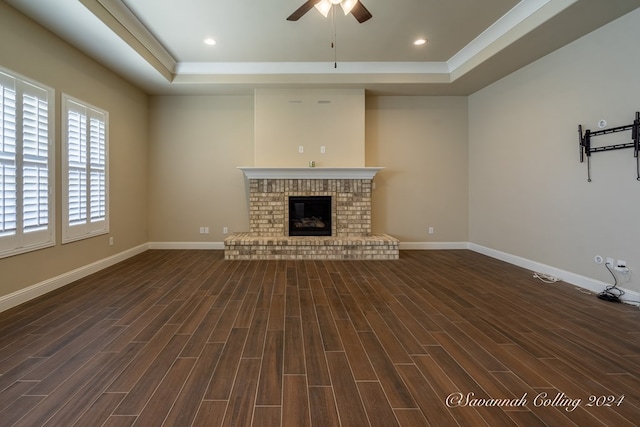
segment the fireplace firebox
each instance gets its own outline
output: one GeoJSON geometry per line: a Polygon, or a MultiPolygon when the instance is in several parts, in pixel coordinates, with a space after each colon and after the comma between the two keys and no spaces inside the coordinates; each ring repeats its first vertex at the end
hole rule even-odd
{"type": "Polygon", "coordinates": [[[332,236],[331,211],[331,196],[289,196],[289,236],[332,236]]]}

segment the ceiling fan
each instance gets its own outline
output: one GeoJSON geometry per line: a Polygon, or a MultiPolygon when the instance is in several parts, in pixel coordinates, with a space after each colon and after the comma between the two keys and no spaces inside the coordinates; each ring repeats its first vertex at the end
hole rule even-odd
{"type": "Polygon", "coordinates": [[[335,5],[339,4],[342,8],[345,14],[351,13],[360,24],[370,19],[372,15],[359,0],[308,0],[286,19],[292,21],[297,21],[310,10],[314,7],[320,11],[327,18],[330,9],[335,5]]]}

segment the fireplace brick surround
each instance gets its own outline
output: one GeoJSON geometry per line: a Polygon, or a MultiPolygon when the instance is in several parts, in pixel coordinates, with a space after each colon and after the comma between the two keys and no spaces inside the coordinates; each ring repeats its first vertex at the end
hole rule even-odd
{"type": "Polygon", "coordinates": [[[328,178],[324,179],[306,178],[297,179],[279,178],[249,178],[249,212],[250,232],[235,233],[225,239],[225,259],[234,260],[261,259],[377,259],[399,259],[398,240],[385,234],[371,234],[371,201],[372,179],[366,178],[328,178]],[[289,236],[289,205],[288,201],[290,196],[332,196],[332,236],[289,236]]]}
{"type": "Polygon", "coordinates": [[[332,196],[332,236],[366,236],[371,234],[371,180],[353,179],[251,179],[250,183],[249,215],[250,232],[262,236],[288,236],[289,232],[288,227],[289,210],[288,200],[289,196],[332,196]]]}

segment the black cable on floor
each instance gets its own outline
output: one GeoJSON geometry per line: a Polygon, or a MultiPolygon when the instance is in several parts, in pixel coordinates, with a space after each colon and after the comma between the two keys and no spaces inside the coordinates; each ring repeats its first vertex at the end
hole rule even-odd
{"type": "Polygon", "coordinates": [[[605,263],[605,266],[611,274],[614,280],[614,284],[606,287],[602,292],[598,294],[598,298],[607,301],[614,302],[618,302],[618,303],[622,302],[620,298],[626,293],[621,289],[617,287],[617,279],[614,273],[610,268],[608,263],[605,263]]]}

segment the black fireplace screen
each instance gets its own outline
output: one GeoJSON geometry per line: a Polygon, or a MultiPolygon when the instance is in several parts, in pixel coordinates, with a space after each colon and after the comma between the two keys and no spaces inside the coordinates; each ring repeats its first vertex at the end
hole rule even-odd
{"type": "Polygon", "coordinates": [[[289,199],[289,236],[331,236],[331,196],[291,196],[289,199]]]}

